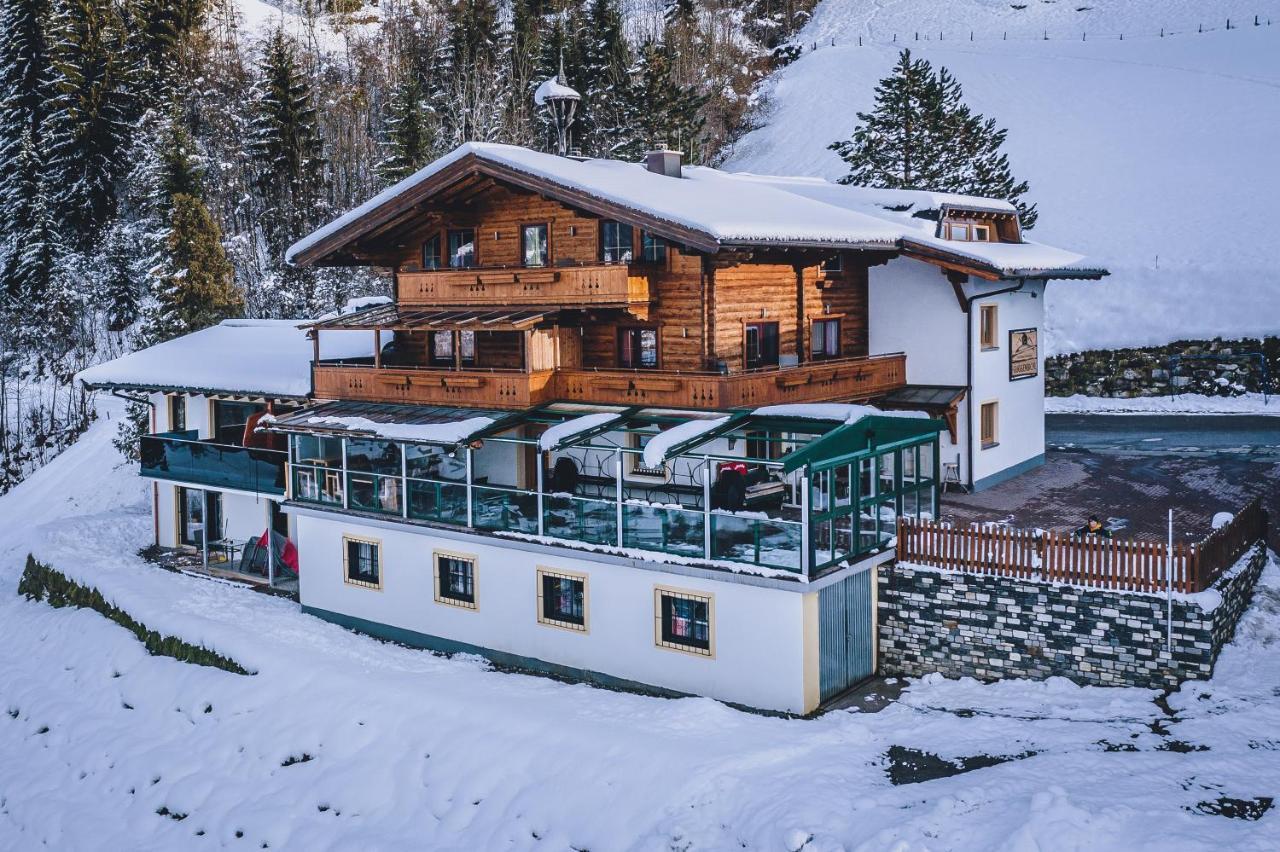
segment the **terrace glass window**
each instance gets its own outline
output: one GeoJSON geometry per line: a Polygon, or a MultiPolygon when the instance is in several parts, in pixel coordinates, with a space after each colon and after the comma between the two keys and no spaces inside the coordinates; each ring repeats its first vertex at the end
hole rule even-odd
{"type": "Polygon", "coordinates": [[[440,269],[442,264],[441,249],[441,238],[439,234],[435,234],[422,242],[421,265],[423,270],[435,270],[440,269]]]}
{"type": "Polygon", "coordinates": [[[381,589],[380,554],[380,543],[376,541],[343,536],[344,558],[344,580],[347,584],[374,589],[381,589]]]}
{"type": "Polygon", "coordinates": [[[452,268],[471,268],[476,266],[475,233],[474,229],[468,228],[464,229],[449,230],[448,235],[449,265],[452,268]]]}
{"type": "Polygon", "coordinates": [[[475,567],[475,558],[437,552],[435,556],[436,594],[435,598],[437,602],[474,609],[476,608],[475,567]]]}
{"type": "Polygon", "coordinates": [[[544,223],[522,226],[522,253],[524,267],[538,267],[547,266],[549,259],[548,226],[544,223]]]}
{"type": "Polygon", "coordinates": [[[249,420],[254,414],[265,411],[265,405],[258,403],[250,403],[215,400],[213,408],[214,422],[214,440],[218,443],[236,446],[243,446],[245,428],[249,420]]]}
{"type": "Polygon", "coordinates": [[[659,625],[657,644],[661,647],[708,656],[712,656],[712,598],[708,595],[703,595],[659,589],[657,593],[657,618],[659,625]]]}
{"type": "Polygon", "coordinates": [[[175,432],[186,431],[186,396],[182,394],[174,394],[167,397],[168,403],[168,431],[175,432]]]}
{"type": "Polygon", "coordinates": [[[583,632],[587,631],[587,578],[583,575],[568,574],[540,569],[538,573],[538,604],[539,622],[550,625],[583,632]]]}
{"type": "Polygon", "coordinates": [[[779,360],[779,324],[775,322],[747,323],[745,330],[745,363],[747,369],[778,366],[779,360]]]}
{"type": "Polygon", "coordinates": [[[392,514],[402,513],[401,493],[402,481],[401,455],[400,446],[394,442],[363,439],[348,439],[346,448],[348,499],[348,507],[367,511],[392,514]]]}
{"type": "Polygon", "coordinates": [[[667,255],[667,244],[664,238],[642,231],[642,260],[647,263],[665,263],[667,255]]]}
{"type": "Polygon", "coordinates": [[[602,221],[601,226],[601,257],[604,262],[630,263],[632,259],[634,250],[633,231],[632,226],[614,221],[602,221]]]}
{"type": "Polygon", "coordinates": [[[655,327],[628,327],[618,329],[618,363],[620,367],[628,369],[653,369],[658,367],[658,333],[655,327]]]}
{"type": "Polygon", "coordinates": [[[825,319],[823,320],[816,320],[812,323],[811,336],[811,356],[815,360],[839,357],[841,352],[840,339],[840,319],[825,319]]]}
{"type": "Polygon", "coordinates": [[[343,460],[342,440],[338,438],[313,435],[293,435],[292,442],[293,499],[311,502],[341,504],[343,500],[343,480],[342,476],[343,460]]]}

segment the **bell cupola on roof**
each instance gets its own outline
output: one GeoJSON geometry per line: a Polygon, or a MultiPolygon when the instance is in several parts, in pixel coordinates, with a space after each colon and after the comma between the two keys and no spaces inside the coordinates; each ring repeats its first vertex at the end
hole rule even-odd
{"type": "Polygon", "coordinates": [[[557,139],[557,153],[561,156],[567,156],[570,151],[570,129],[574,121],[576,109],[581,97],[579,93],[567,85],[563,64],[563,55],[561,55],[559,74],[542,82],[535,91],[534,98],[536,105],[547,109],[555,127],[557,139]]]}

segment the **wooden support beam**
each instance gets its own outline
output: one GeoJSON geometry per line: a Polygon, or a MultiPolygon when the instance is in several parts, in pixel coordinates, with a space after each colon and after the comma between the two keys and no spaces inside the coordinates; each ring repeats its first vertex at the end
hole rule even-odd
{"type": "Polygon", "coordinates": [[[806,359],[806,335],[807,325],[805,305],[805,294],[804,267],[798,263],[793,265],[796,282],[796,347],[797,363],[803,364],[806,359]]]}
{"type": "Polygon", "coordinates": [[[374,342],[374,365],[376,369],[380,369],[382,365],[381,352],[381,330],[376,328],[373,330],[374,342]]]}

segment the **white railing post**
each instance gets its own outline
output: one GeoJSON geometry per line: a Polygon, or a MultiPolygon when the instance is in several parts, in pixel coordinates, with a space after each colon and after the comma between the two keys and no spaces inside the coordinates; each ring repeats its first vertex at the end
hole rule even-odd
{"type": "Polygon", "coordinates": [[[341,440],[342,448],[342,480],[341,485],[342,503],[344,510],[349,508],[348,456],[348,440],[344,436],[341,440]]]}
{"type": "Polygon", "coordinates": [[[207,570],[209,566],[209,537],[210,523],[209,510],[208,491],[201,489],[202,520],[201,541],[202,563],[203,568],[207,570]]]}
{"type": "Polygon", "coordinates": [[[400,450],[401,460],[401,480],[400,484],[401,488],[400,497],[403,518],[408,518],[408,492],[407,485],[408,481],[407,470],[407,449],[408,445],[398,445],[400,450]]]}
{"type": "Polygon", "coordinates": [[[273,540],[274,536],[273,521],[272,501],[266,500],[266,543],[268,582],[269,587],[274,587],[275,581],[275,567],[273,549],[273,540]]]}
{"type": "Polygon", "coordinates": [[[616,481],[616,541],[619,548],[623,548],[624,534],[623,496],[624,492],[623,483],[623,458],[622,447],[615,449],[616,481]]]}
{"type": "Polygon", "coordinates": [[[469,445],[466,449],[466,499],[467,503],[466,510],[467,525],[470,529],[474,527],[473,508],[473,450],[469,445]]]}
{"type": "Polygon", "coordinates": [[[713,537],[711,507],[712,472],[713,468],[712,462],[709,456],[704,456],[703,508],[704,522],[704,558],[708,560],[712,559],[712,549],[713,537]]]}
{"type": "Polygon", "coordinates": [[[534,449],[536,454],[536,486],[537,534],[541,537],[545,535],[544,518],[544,458],[540,448],[535,445],[534,449]]]}
{"type": "Polygon", "coordinates": [[[810,543],[810,496],[809,479],[807,474],[803,474],[800,478],[801,498],[801,527],[802,531],[801,544],[801,572],[807,578],[810,571],[810,556],[811,552],[810,543]]]}

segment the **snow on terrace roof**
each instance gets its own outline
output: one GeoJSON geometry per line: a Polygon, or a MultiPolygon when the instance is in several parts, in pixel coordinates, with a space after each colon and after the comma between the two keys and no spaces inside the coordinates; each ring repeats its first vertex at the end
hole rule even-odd
{"type": "Polygon", "coordinates": [[[810,243],[854,247],[891,247],[899,238],[901,229],[863,213],[822,204],[773,187],[739,179],[730,174],[706,167],[685,167],[683,180],[649,172],[644,165],[604,159],[576,160],[505,144],[466,143],[291,246],[285,255],[288,261],[381,208],[404,193],[468,156],[556,184],[703,234],[721,243],[776,244],[810,243]]]}
{"type": "MultiPolygon", "coordinates": [[[[84,370],[76,377],[91,387],[221,394],[270,398],[305,398],[311,390],[311,364],[314,348],[299,320],[234,319],[121,357],[84,370]]],[[[372,334],[353,332],[325,340],[324,357],[355,357],[372,355],[372,334]]]]}

